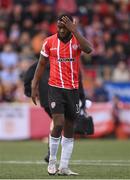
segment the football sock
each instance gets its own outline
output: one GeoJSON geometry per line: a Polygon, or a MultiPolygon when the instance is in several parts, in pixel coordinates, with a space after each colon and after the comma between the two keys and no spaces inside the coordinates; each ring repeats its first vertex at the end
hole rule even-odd
{"type": "Polygon", "coordinates": [[[60,142],[60,138],[61,137],[57,138],[50,136],[49,139],[50,155],[49,160],[54,160],[58,159],[56,158],[59,145],[60,142]]]}
{"type": "Polygon", "coordinates": [[[74,142],[74,138],[67,138],[63,136],[62,135],[61,146],[62,146],[61,157],[59,168],[60,169],[64,168],[68,168],[69,160],[70,160],[73,149],[74,142]]]}

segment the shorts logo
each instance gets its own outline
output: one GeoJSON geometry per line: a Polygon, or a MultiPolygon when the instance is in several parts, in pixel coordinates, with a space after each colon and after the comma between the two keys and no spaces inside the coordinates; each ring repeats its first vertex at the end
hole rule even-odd
{"type": "Polygon", "coordinates": [[[51,106],[53,110],[54,109],[56,105],[56,103],[55,102],[51,102],[51,106]]]}
{"type": "Polygon", "coordinates": [[[78,112],[80,111],[79,104],[76,104],[76,113],[80,113],[78,112]]]}

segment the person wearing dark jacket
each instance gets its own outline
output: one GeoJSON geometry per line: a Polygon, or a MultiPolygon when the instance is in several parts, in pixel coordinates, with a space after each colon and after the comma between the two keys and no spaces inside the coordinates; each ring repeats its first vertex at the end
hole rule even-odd
{"type": "MultiPolygon", "coordinates": [[[[48,95],[47,97],[48,91],[48,86],[47,81],[48,83],[49,73],[50,67],[49,62],[46,67],[45,72],[44,72],[39,84],[39,99],[41,107],[45,108],[44,109],[50,117],[51,118],[52,118],[51,113],[49,108],[48,99],[48,95]]],[[[38,62],[35,62],[35,63],[31,65],[27,71],[24,76],[24,93],[27,97],[31,97],[31,82],[33,78],[38,62]]]]}

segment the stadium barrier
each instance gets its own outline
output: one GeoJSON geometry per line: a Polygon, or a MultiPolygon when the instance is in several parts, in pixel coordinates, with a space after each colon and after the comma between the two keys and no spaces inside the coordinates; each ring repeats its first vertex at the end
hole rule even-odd
{"type": "MultiPolygon", "coordinates": [[[[16,140],[35,139],[39,139],[47,137],[49,134],[49,129],[51,120],[44,110],[40,107],[30,105],[25,103],[21,104],[16,103],[12,104],[5,103],[1,103],[0,106],[0,140],[16,140]]],[[[94,135],[90,136],[93,138],[98,138],[109,135],[110,134],[114,131],[115,131],[118,138],[128,138],[130,135],[130,107],[128,106],[122,106],[122,107],[119,112],[120,120],[120,124],[116,127],[115,127],[113,118],[112,113],[112,104],[110,103],[93,103],[92,107],[88,110],[89,115],[92,115],[94,120],[94,127],[95,131],[94,135]]]]}
{"type": "Polygon", "coordinates": [[[0,139],[3,140],[15,140],[34,139],[39,139],[45,137],[47,137],[49,133],[49,129],[51,120],[50,119],[46,112],[40,107],[37,107],[31,106],[28,104],[21,104],[13,103],[15,104],[10,103],[12,104],[0,104],[0,139]]]}

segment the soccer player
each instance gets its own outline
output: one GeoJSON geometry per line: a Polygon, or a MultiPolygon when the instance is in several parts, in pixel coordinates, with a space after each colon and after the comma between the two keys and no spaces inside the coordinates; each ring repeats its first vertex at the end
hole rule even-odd
{"type": "MultiPolygon", "coordinates": [[[[94,120],[91,120],[89,115],[86,116],[86,108],[88,109],[90,105],[91,101],[87,100],[86,99],[83,88],[82,80],[81,76],[81,72],[79,75],[79,94],[80,104],[80,115],[75,124],[74,133],[79,134],[85,134],[89,132],[93,133],[93,123],[90,122],[94,120]],[[86,105],[86,102],[89,102],[89,104],[87,103],[86,105]],[[83,121],[83,119],[84,115],[85,117],[83,121]],[[91,123],[92,124],[91,126],[90,123],[91,123]],[[89,128],[86,128],[87,127],[89,128]]],[[[45,70],[39,82],[39,89],[38,87],[39,92],[39,94],[38,92],[41,107],[43,107],[47,114],[52,118],[49,106],[48,99],[48,82],[50,67],[49,63],[47,63],[45,70]]],[[[27,97],[31,97],[31,85],[38,62],[37,60],[35,63],[30,66],[24,75],[24,93],[27,97]]],[[[49,156],[50,152],[49,147],[48,145],[48,152],[44,159],[48,164],[49,161],[49,156]]],[[[50,132],[53,126],[53,120],[50,127],[50,132]]]]}
{"type": "Polygon", "coordinates": [[[69,169],[69,162],[72,153],[74,141],[74,123],[79,113],[79,95],[78,91],[79,85],[79,58],[82,50],[86,53],[90,53],[92,50],[90,43],[77,31],[76,25],[71,16],[67,14],[62,14],[64,15],[59,16],[57,23],[57,33],[45,39],[43,43],[39,60],[32,83],[32,99],[35,105],[36,101],[38,86],[39,82],[48,60],[49,58],[50,64],[50,75],[48,85],[49,83],[48,95],[49,105],[51,112],[54,126],[51,132],[49,140],[50,154],[48,167],[48,171],[49,175],[54,175],[57,173],[60,175],[77,175],[77,173],[73,172],[69,169]],[[57,152],[60,141],[61,139],[61,143],[62,149],[60,162],[58,170],[56,166],[57,152]]]}

